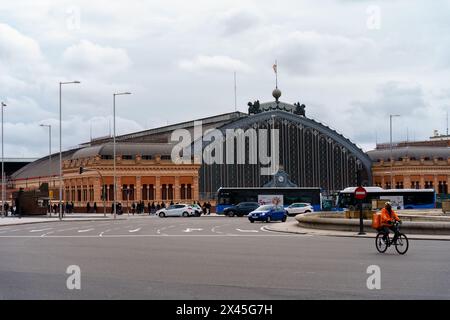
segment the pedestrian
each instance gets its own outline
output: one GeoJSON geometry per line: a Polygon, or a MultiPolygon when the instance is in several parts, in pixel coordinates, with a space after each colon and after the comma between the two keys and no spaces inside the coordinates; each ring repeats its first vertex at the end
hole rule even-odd
{"type": "Polygon", "coordinates": [[[159,211],[161,208],[160,203],[159,205],[159,201],[156,206],[156,210],[159,211]]]}
{"type": "Polygon", "coordinates": [[[152,202],[151,209],[152,214],[155,214],[156,210],[155,202],[152,202]]]}
{"type": "Polygon", "coordinates": [[[72,200],[70,207],[70,213],[73,213],[74,211],[74,203],[72,200]]]}
{"type": "Polygon", "coordinates": [[[211,205],[209,201],[208,201],[206,205],[207,213],[209,216],[211,213],[211,205]]]}
{"type": "Polygon", "coordinates": [[[94,213],[97,213],[97,205],[95,201],[93,207],[94,213]]]}
{"type": "Polygon", "coordinates": [[[207,213],[207,206],[206,202],[204,202],[202,208],[203,214],[206,215],[207,213]]]}
{"type": "Polygon", "coordinates": [[[8,216],[9,204],[6,202],[5,201],[4,208],[5,216],[8,216]]]}
{"type": "Polygon", "coordinates": [[[134,215],[136,209],[136,205],[133,201],[132,206],[132,215],[134,215]]]}
{"type": "Polygon", "coordinates": [[[87,202],[87,208],[86,206],[87,213],[91,213],[91,209],[90,202],[87,202]]]}

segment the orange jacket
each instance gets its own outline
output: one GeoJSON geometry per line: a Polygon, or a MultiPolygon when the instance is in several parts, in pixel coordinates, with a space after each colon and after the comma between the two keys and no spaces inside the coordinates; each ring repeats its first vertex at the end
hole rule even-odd
{"type": "Polygon", "coordinates": [[[388,225],[389,225],[388,222],[393,220],[400,221],[399,217],[398,216],[394,211],[395,210],[391,210],[391,216],[385,207],[381,211],[381,223],[383,226],[388,225]]]}

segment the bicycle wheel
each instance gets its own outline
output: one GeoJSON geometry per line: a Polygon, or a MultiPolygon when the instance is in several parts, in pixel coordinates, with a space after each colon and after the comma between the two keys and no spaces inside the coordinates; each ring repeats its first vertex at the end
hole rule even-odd
{"type": "Polygon", "coordinates": [[[383,233],[378,233],[375,240],[376,244],[376,247],[379,252],[382,253],[386,252],[388,245],[384,237],[386,235],[383,233]]]}
{"type": "Polygon", "coordinates": [[[400,254],[403,255],[407,252],[409,247],[409,243],[408,239],[405,234],[400,233],[395,244],[396,251],[400,254]]]}

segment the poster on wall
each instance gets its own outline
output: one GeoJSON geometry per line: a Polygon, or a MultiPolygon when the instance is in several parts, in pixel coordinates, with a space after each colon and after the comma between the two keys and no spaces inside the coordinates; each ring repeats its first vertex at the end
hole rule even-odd
{"type": "Polygon", "coordinates": [[[261,205],[283,205],[283,195],[258,195],[258,203],[261,205]]]}
{"type": "Polygon", "coordinates": [[[380,196],[380,200],[390,201],[394,210],[403,210],[404,208],[404,197],[402,196],[384,195],[386,196],[380,196]]]}

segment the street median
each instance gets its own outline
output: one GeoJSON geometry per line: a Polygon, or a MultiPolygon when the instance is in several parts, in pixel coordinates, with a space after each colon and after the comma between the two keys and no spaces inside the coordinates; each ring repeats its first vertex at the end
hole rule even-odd
{"type": "MultiPolygon", "coordinates": [[[[359,231],[360,223],[359,219],[348,219],[344,218],[338,213],[334,214],[326,213],[328,214],[314,213],[315,214],[298,215],[295,217],[300,227],[307,229],[332,230],[338,231],[357,232],[359,231]]],[[[403,221],[401,228],[402,232],[409,234],[438,235],[450,235],[450,220],[446,219],[429,219],[421,216],[416,219],[412,219],[410,216],[406,218],[401,217],[403,221]],[[413,221],[415,220],[421,220],[419,221],[413,221]]],[[[372,220],[364,220],[364,226],[365,230],[369,230],[376,231],[371,228],[372,220]]]]}

